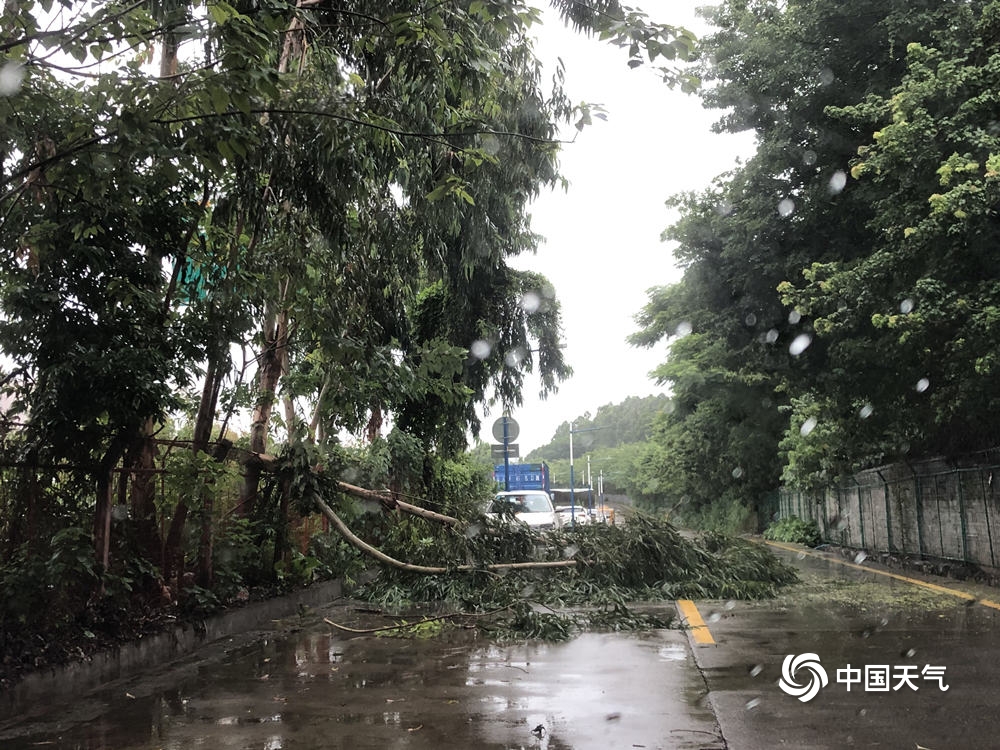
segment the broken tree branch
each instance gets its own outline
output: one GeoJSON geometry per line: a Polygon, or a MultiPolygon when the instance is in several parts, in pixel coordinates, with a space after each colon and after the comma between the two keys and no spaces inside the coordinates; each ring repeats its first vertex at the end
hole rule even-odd
{"type": "Polygon", "coordinates": [[[357,549],[379,561],[406,571],[430,574],[441,574],[457,571],[461,572],[551,568],[576,566],[576,560],[549,561],[487,564],[483,566],[463,565],[450,568],[438,566],[415,565],[398,560],[386,554],[354,535],[338,515],[319,497],[314,498],[317,505],[347,542],[357,549]]]}
{"type": "MultiPolygon", "coordinates": [[[[364,499],[378,502],[388,509],[397,508],[403,512],[454,527],[461,524],[460,520],[454,517],[432,511],[395,498],[392,494],[386,491],[377,491],[355,486],[342,481],[338,481],[338,486],[340,490],[348,494],[364,499]]],[[[248,450],[247,462],[257,462],[264,470],[273,471],[277,468],[277,457],[268,454],[248,450]]]]}
{"type": "Polygon", "coordinates": [[[456,526],[460,524],[459,519],[432,511],[406,502],[393,497],[391,493],[370,490],[352,485],[342,481],[338,481],[339,488],[346,493],[369,500],[377,501],[389,508],[395,507],[406,513],[451,526],[456,526]]]}
{"type": "Polygon", "coordinates": [[[357,634],[367,634],[418,627],[427,623],[454,618],[477,618],[488,617],[510,609],[510,607],[502,607],[488,612],[472,613],[459,612],[424,618],[415,622],[403,622],[392,625],[366,629],[357,629],[337,623],[327,618],[323,618],[325,622],[333,627],[346,632],[357,634]]]}

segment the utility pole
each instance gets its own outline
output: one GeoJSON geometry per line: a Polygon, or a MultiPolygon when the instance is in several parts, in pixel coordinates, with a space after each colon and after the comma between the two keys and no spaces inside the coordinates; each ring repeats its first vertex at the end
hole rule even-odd
{"type": "MultiPolygon", "coordinates": [[[[580,432],[588,432],[603,429],[602,427],[597,427],[585,428],[578,430],[575,429],[575,422],[571,422],[569,431],[570,443],[570,484],[571,506],[571,525],[575,527],[575,491],[574,468],[573,434],[580,432]]],[[[588,468],[589,466],[589,455],[588,457],[588,468]]]]}

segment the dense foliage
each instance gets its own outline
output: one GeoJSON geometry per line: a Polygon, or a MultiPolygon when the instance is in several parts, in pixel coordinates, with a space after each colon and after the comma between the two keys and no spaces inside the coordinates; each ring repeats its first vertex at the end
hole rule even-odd
{"type": "Polygon", "coordinates": [[[708,13],[717,30],[705,39],[699,72],[705,82],[704,104],[726,111],[717,127],[724,131],[753,130],[757,137],[756,155],[701,193],[674,197],[682,218],[665,232],[685,270],[681,282],[652,290],[632,341],[641,346],[669,339],[671,353],[655,374],[672,388],[675,409],[659,421],[649,468],[650,487],[665,507],[682,500],[695,509],[760,508],[767,494],[782,482],[799,486],[822,484],[856,469],[908,457],[954,455],[997,445],[1000,408],[996,390],[1000,276],[991,258],[996,235],[997,143],[996,96],[998,2],[940,0],[864,2],[857,0],[727,0],[708,13]]]}
{"type": "MultiPolygon", "coordinates": [[[[562,71],[545,84],[530,33],[541,11],[516,0],[481,2],[225,0],[30,0],[0,4],[0,438],[0,649],[44,661],[59,658],[70,631],[90,633],[95,642],[180,612],[196,613],[348,566],[343,546],[319,535],[312,501],[321,494],[351,516],[354,507],[334,493],[341,477],[448,505],[487,492],[483,475],[460,456],[468,433],[479,431],[477,407],[517,405],[530,373],[548,394],[571,372],[561,355],[559,302],[546,278],[513,268],[509,259],[537,247],[526,206],[539,191],[562,183],[556,167],[561,124],[587,125],[591,108],[572,104],[562,91],[562,71]],[[340,444],[345,434],[366,445],[357,456],[340,444]]],[[[669,84],[692,85],[673,65],[692,50],[692,35],[609,0],[554,1],[563,21],[624,49],[622,65],[655,64],[669,84]]]]}
{"type": "Polygon", "coordinates": [[[763,533],[764,538],[769,540],[802,544],[813,547],[819,545],[822,539],[817,523],[812,520],[806,521],[795,516],[787,516],[769,526],[763,533]]]}
{"type": "MultiPolygon", "coordinates": [[[[794,570],[757,545],[729,536],[711,534],[694,541],[683,536],[668,522],[636,512],[622,525],[587,525],[543,533],[540,538],[526,526],[486,520],[470,526],[462,533],[441,533],[433,544],[427,536],[426,550],[435,563],[498,562],[523,560],[533,552],[542,560],[575,560],[577,566],[558,571],[514,570],[498,574],[484,571],[438,576],[419,575],[387,569],[364,592],[369,599],[394,611],[419,604],[442,604],[465,613],[493,613],[477,623],[496,637],[538,637],[559,640],[583,628],[633,629],[663,623],[669,616],[647,614],[633,607],[635,602],[671,601],[680,598],[721,599],[753,599],[773,596],[780,587],[797,580],[794,570]]],[[[398,542],[386,539],[387,549],[398,542]]]]}

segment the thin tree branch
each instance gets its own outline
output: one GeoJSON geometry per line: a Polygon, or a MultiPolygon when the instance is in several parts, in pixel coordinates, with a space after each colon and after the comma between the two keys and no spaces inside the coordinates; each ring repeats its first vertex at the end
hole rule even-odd
{"type": "Polygon", "coordinates": [[[382,552],[353,534],[343,521],[339,517],[321,498],[315,496],[314,501],[348,543],[360,551],[379,561],[410,572],[430,574],[443,574],[451,572],[473,572],[526,569],[563,568],[576,566],[576,560],[488,564],[483,566],[469,565],[456,566],[451,568],[445,567],[417,565],[398,560],[382,552]]]}

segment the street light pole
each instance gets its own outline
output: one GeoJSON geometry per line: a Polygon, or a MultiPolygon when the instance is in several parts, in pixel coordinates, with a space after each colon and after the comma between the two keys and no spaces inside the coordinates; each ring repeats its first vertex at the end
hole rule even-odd
{"type": "MultiPolygon", "coordinates": [[[[580,430],[575,430],[575,422],[571,422],[569,431],[570,443],[570,484],[571,506],[571,525],[575,528],[575,495],[574,464],[573,435],[578,432],[588,432],[603,429],[602,427],[596,427],[584,428],[580,430]]],[[[588,458],[588,468],[589,466],[589,456],[588,458]]]]}
{"type": "Polygon", "coordinates": [[[575,527],[575,504],[574,481],[574,462],[573,439],[575,422],[571,422],[570,426],[569,435],[570,472],[570,485],[571,507],[571,526],[575,527]]]}

